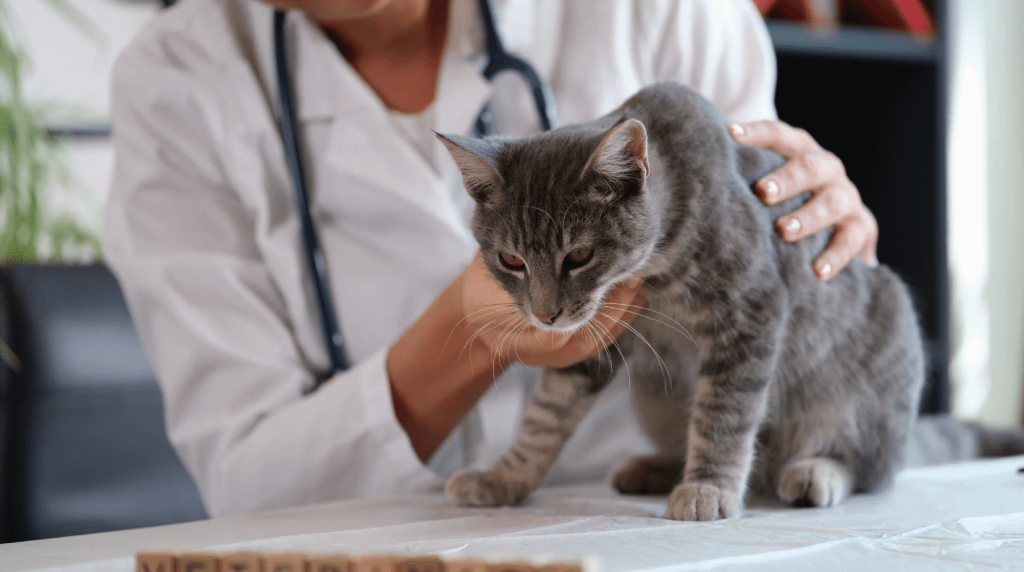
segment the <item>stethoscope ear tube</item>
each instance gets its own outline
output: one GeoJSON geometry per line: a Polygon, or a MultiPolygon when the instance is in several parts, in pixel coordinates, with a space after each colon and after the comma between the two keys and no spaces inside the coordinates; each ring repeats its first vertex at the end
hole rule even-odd
{"type": "MultiPolygon", "coordinates": [[[[512,71],[521,75],[530,87],[542,130],[547,132],[560,126],[554,97],[549,84],[541,78],[532,65],[522,58],[507,51],[502,41],[495,19],[491,0],[479,0],[480,15],[485,29],[487,64],[482,73],[489,82],[501,72],[512,71]]],[[[493,116],[488,103],[481,112],[476,123],[477,132],[481,137],[494,133],[493,116]]]]}
{"type": "Polygon", "coordinates": [[[310,279],[320,319],[322,333],[329,360],[329,369],[314,380],[310,386],[304,389],[304,393],[310,393],[315,390],[334,374],[348,369],[343,338],[341,334],[331,293],[323,254],[313,225],[300,145],[288,60],[284,30],[287,15],[282,10],[275,10],[273,22],[275,64],[277,76],[281,135],[291,176],[304,251],[310,279]]]}

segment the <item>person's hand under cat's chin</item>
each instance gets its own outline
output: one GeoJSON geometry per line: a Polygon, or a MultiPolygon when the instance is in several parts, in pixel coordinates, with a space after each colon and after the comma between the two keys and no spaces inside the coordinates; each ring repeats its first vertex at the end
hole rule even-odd
{"type": "Polygon", "coordinates": [[[771,149],[786,158],[785,164],[757,181],[754,186],[755,191],[764,203],[771,205],[809,191],[813,194],[811,199],[795,211],[778,219],[775,224],[776,231],[784,239],[791,242],[804,238],[830,226],[834,227],[832,239],[825,251],[813,262],[814,269],[819,278],[826,280],[837,274],[856,255],[872,266],[877,265],[876,251],[878,228],[876,219],[863,203],[856,187],[848,177],[840,159],[820,146],[808,132],[779,121],[758,121],[729,125],[729,131],[737,142],[771,149]]]}
{"type": "Polygon", "coordinates": [[[518,362],[531,366],[560,368],[575,364],[604,350],[621,334],[644,306],[646,300],[641,292],[642,280],[634,279],[617,285],[609,293],[601,310],[589,323],[571,334],[540,330],[524,322],[515,311],[511,296],[495,282],[478,252],[463,276],[463,311],[469,327],[474,331],[475,343],[486,344],[496,362],[503,363],[518,362]]]}

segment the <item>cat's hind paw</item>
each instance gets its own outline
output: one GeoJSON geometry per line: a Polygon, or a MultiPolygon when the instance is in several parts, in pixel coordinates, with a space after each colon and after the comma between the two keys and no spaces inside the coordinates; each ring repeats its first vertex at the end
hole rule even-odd
{"type": "Polygon", "coordinates": [[[492,507],[512,505],[516,504],[527,495],[517,494],[514,485],[508,481],[504,475],[495,471],[486,471],[466,470],[454,474],[448,478],[445,488],[447,497],[453,502],[462,506],[492,507]]]}
{"type": "Polygon", "coordinates": [[[673,490],[669,500],[668,509],[669,517],[675,520],[696,521],[708,521],[736,517],[740,515],[742,508],[742,500],[738,491],[724,489],[709,483],[693,482],[680,484],[673,490]]]}
{"type": "Polygon", "coordinates": [[[801,506],[823,507],[838,504],[850,491],[851,475],[845,467],[833,459],[821,457],[813,457],[790,463],[781,471],[777,493],[780,499],[785,502],[801,506]]]}
{"type": "Polygon", "coordinates": [[[618,465],[612,472],[612,483],[616,490],[623,494],[648,495],[669,494],[682,477],[683,461],[679,458],[656,456],[636,456],[627,459],[618,465]]]}

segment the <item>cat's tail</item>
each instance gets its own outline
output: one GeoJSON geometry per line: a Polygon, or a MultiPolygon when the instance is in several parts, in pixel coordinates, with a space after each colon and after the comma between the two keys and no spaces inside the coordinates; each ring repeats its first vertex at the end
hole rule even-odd
{"type": "Polygon", "coordinates": [[[920,417],[914,427],[908,447],[907,467],[943,464],[985,457],[1000,457],[1024,454],[1024,432],[1020,429],[1000,429],[973,422],[963,421],[944,415],[931,415],[920,417]]]}

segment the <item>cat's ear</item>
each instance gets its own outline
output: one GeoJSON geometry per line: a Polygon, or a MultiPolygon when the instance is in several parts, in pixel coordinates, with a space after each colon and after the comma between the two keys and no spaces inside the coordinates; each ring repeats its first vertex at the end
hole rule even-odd
{"type": "MultiPolygon", "coordinates": [[[[617,124],[606,133],[588,161],[583,171],[583,177],[590,173],[595,173],[619,184],[614,186],[620,188],[640,190],[649,172],[649,166],[647,154],[647,136],[645,126],[637,119],[628,119],[617,124]]],[[[608,196],[603,200],[611,200],[616,197],[608,196]]]]}
{"type": "Polygon", "coordinates": [[[501,148],[501,142],[490,140],[484,140],[462,136],[435,133],[438,138],[446,147],[462,172],[465,188],[474,200],[481,203],[486,202],[501,188],[504,182],[495,165],[496,160],[501,148]]]}

